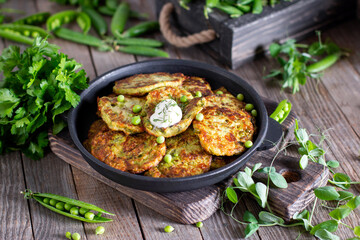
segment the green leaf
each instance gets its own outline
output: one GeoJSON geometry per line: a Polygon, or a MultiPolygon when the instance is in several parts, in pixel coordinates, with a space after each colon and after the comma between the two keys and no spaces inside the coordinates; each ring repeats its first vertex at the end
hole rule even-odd
{"type": "Polygon", "coordinates": [[[360,226],[356,226],[354,229],[354,234],[360,237],[360,226]]]}
{"type": "Polygon", "coordinates": [[[258,229],[259,227],[259,225],[255,223],[251,223],[247,225],[245,229],[245,238],[247,238],[254,234],[258,229]]]}
{"type": "Polygon", "coordinates": [[[259,219],[263,221],[263,222],[270,223],[274,223],[283,224],[284,222],[285,221],[281,218],[269,212],[263,211],[262,210],[259,214],[259,219]]]}
{"type": "Polygon", "coordinates": [[[306,155],[304,155],[300,158],[299,165],[301,169],[305,169],[308,165],[308,156],[306,155]]]}
{"type": "Polygon", "coordinates": [[[244,170],[247,175],[251,177],[252,175],[252,171],[249,167],[245,167],[245,169],[244,170]]]}
{"type": "Polygon", "coordinates": [[[260,198],[261,204],[261,205],[264,209],[267,201],[267,186],[264,184],[260,182],[256,183],[255,186],[256,192],[259,198],[260,198]]]}
{"type": "Polygon", "coordinates": [[[259,168],[260,170],[260,168],[262,165],[262,163],[257,163],[253,166],[252,171],[253,173],[257,171],[259,168]]]}
{"type": "Polygon", "coordinates": [[[340,206],[342,207],[339,207],[330,212],[329,215],[336,220],[340,220],[346,217],[351,213],[352,209],[350,207],[344,206],[340,206]]]}
{"type": "Polygon", "coordinates": [[[337,236],[333,234],[325,229],[320,229],[315,232],[315,236],[317,237],[321,240],[339,240],[341,239],[337,236]]]}
{"type": "Polygon", "coordinates": [[[323,149],[316,147],[316,148],[310,151],[309,154],[310,155],[314,157],[319,157],[325,154],[325,151],[323,149]]]}
{"type": "Polygon", "coordinates": [[[276,169],[273,167],[266,167],[259,169],[258,173],[259,172],[260,173],[264,173],[269,174],[269,172],[276,172],[276,169]]]}
{"type": "Polygon", "coordinates": [[[226,188],[226,194],[229,200],[235,204],[238,202],[238,198],[236,193],[234,189],[230,187],[226,188]]]}
{"type": "Polygon", "coordinates": [[[333,177],[333,181],[331,181],[331,183],[343,189],[348,189],[350,188],[350,184],[340,184],[336,182],[345,182],[350,183],[351,181],[350,177],[347,175],[343,173],[335,173],[333,177]]]}
{"type": "Polygon", "coordinates": [[[326,186],[324,187],[320,187],[314,190],[316,197],[322,200],[328,200],[326,201],[334,200],[338,199],[340,196],[340,194],[336,191],[335,187],[326,186]]]}
{"type": "Polygon", "coordinates": [[[329,160],[331,161],[327,161],[327,166],[331,168],[335,168],[339,167],[339,162],[334,160],[329,160]]]}
{"type": "Polygon", "coordinates": [[[249,189],[252,184],[254,184],[254,182],[252,178],[244,172],[239,172],[237,179],[238,179],[239,184],[243,187],[247,189],[249,189]]]}
{"type": "Polygon", "coordinates": [[[323,222],[316,225],[311,229],[310,234],[314,235],[319,229],[325,229],[330,232],[335,232],[337,230],[338,226],[338,222],[335,220],[330,220],[323,222]]]}
{"type": "Polygon", "coordinates": [[[20,99],[16,97],[14,93],[10,90],[6,88],[2,88],[1,90],[0,88],[0,117],[3,118],[7,117],[11,117],[14,109],[18,106],[20,99]]]}
{"type": "Polygon", "coordinates": [[[243,216],[243,220],[247,222],[254,223],[258,223],[257,219],[256,218],[252,213],[247,210],[246,210],[243,216]]]}
{"type": "Polygon", "coordinates": [[[346,205],[347,206],[352,209],[354,210],[355,209],[360,205],[360,196],[357,196],[355,197],[349,201],[346,205]]]}
{"type": "Polygon", "coordinates": [[[272,182],[276,187],[281,188],[287,188],[288,186],[286,179],[280,174],[276,172],[271,172],[270,171],[269,176],[272,182]]]}
{"type": "Polygon", "coordinates": [[[273,57],[277,57],[280,52],[281,48],[279,44],[275,43],[272,43],[269,47],[269,51],[271,56],[273,57]]]}
{"type": "Polygon", "coordinates": [[[338,191],[339,195],[340,195],[338,199],[336,200],[340,201],[343,201],[352,199],[354,197],[353,193],[346,191],[338,191]]]}
{"type": "Polygon", "coordinates": [[[298,212],[293,215],[293,219],[302,221],[304,226],[305,230],[310,231],[310,229],[311,229],[309,220],[310,216],[309,212],[306,210],[304,210],[300,213],[298,213],[298,212]]]}

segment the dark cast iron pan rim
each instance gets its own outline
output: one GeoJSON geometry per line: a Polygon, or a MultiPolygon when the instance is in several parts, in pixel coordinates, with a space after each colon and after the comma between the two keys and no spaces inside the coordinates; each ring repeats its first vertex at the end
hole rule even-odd
{"type": "Polygon", "coordinates": [[[78,107],[71,110],[69,116],[69,128],[70,134],[77,148],[90,160],[101,167],[106,169],[114,173],[125,176],[131,180],[140,180],[144,182],[157,183],[162,183],[169,182],[167,183],[187,182],[194,181],[230,171],[240,161],[242,161],[252,155],[262,143],[265,138],[268,127],[268,118],[266,109],[262,100],[255,90],[245,81],[237,76],[219,67],[195,61],[172,59],[159,59],[155,60],[151,60],[133,63],[113,69],[95,78],[88,88],[80,94],[81,99],[89,93],[92,89],[96,89],[101,80],[105,81],[107,76],[121,69],[133,68],[133,66],[162,65],[172,65],[192,68],[197,69],[203,69],[204,71],[211,72],[222,75],[230,79],[234,79],[236,83],[240,85],[257,101],[258,109],[257,109],[261,119],[260,131],[257,135],[257,138],[252,147],[253,148],[248,149],[235,160],[228,164],[220,168],[201,174],[193,176],[176,178],[157,178],[134,174],[122,171],[114,168],[104,163],[96,158],[86,150],[80,141],[77,134],[75,124],[75,118],[77,118],[78,111],[78,107]]]}

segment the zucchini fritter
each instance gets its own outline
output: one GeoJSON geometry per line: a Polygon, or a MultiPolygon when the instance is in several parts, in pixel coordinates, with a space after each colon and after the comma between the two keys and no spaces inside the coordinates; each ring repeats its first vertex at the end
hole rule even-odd
{"type": "Polygon", "coordinates": [[[230,163],[235,160],[238,156],[213,156],[210,168],[212,170],[220,168],[230,163]]]}
{"type": "Polygon", "coordinates": [[[240,110],[236,111],[225,107],[214,106],[210,106],[204,108],[201,112],[204,116],[203,121],[194,120],[193,125],[195,132],[199,137],[201,145],[208,153],[218,156],[230,156],[239,154],[245,150],[244,143],[248,140],[252,140],[254,131],[254,127],[251,121],[251,116],[245,111],[240,110]]]}
{"type": "Polygon", "coordinates": [[[125,94],[135,96],[142,96],[151,91],[157,88],[168,86],[175,87],[181,86],[182,82],[186,79],[185,75],[181,73],[177,73],[171,74],[170,73],[158,72],[159,73],[144,74],[140,74],[134,75],[129,77],[115,82],[115,86],[113,88],[114,93],[119,94],[125,94]]]}
{"type": "Polygon", "coordinates": [[[196,175],[206,172],[210,169],[211,160],[212,156],[206,153],[200,144],[199,138],[195,135],[194,131],[191,126],[183,133],[174,137],[166,139],[166,154],[170,154],[172,157],[172,161],[168,163],[161,161],[158,166],[150,169],[149,171],[145,172],[145,175],[154,177],[163,178],[170,177],[168,178],[184,177],[196,175]]]}
{"type": "Polygon", "coordinates": [[[142,123],[138,125],[133,125],[131,121],[133,116],[141,115],[138,113],[133,113],[132,109],[134,105],[139,105],[144,107],[145,102],[144,98],[133,97],[129,96],[125,96],[124,102],[119,102],[116,97],[102,97],[98,99],[98,109],[100,117],[102,118],[111,130],[118,131],[123,131],[126,135],[131,134],[140,133],[146,131],[142,123]]]}
{"type": "Polygon", "coordinates": [[[202,96],[204,97],[213,94],[211,90],[211,88],[208,82],[206,82],[204,78],[197,77],[193,76],[191,76],[183,81],[182,86],[183,88],[189,92],[194,96],[195,96],[197,91],[201,92],[202,96]]]}
{"type": "Polygon", "coordinates": [[[200,112],[204,104],[204,98],[194,98],[190,93],[183,89],[179,88],[167,87],[159,88],[150,92],[147,96],[144,111],[143,123],[146,131],[150,134],[156,136],[172,137],[183,132],[188,128],[198,112],[200,112]],[[150,121],[150,116],[154,113],[156,105],[166,99],[172,99],[176,101],[182,111],[182,117],[181,121],[169,127],[163,128],[158,128],[153,126],[150,121]],[[179,100],[182,96],[186,96],[188,100],[187,102],[183,103],[179,100]]]}
{"type": "Polygon", "coordinates": [[[222,90],[223,94],[217,94],[209,96],[206,97],[206,106],[214,106],[225,107],[233,110],[236,111],[243,109],[244,109],[245,105],[246,105],[244,102],[240,101],[234,96],[230,93],[224,88],[223,87],[219,89],[213,92],[215,92],[215,93],[220,90],[221,92],[222,90]]]}

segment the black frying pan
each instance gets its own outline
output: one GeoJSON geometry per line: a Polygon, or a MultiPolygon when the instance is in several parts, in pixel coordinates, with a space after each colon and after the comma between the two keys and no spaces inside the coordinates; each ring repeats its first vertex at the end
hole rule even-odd
{"type": "Polygon", "coordinates": [[[205,186],[217,183],[237,172],[250,158],[256,151],[269,149],[279,140],[282,134],[282,129],[280,124],[268,117],[263,101],[257,93],[247,82],[235,75],[221,68],[207,64],[193,61],[168,59],[162,59],[135,63],[120,67],[110,71],[98,77],[81,95],[81,100],[78,106],[70,111],[68,121],[69,129],[72,139],[86,161],[97,171],[104,176],[122,185],[137,189],[158,192],[174,192],[191,190],[205,186]],[[256,123],[258,128],[254,141],[253,147],[247,150],[234,161],[221,168],[202,174],[190,177],[176,178],[155,178],[123,172],[107,165],[94,157],[86,150],[82,144],[87,137],[88,130],[93,121],[97,119],[96,113],[97,109],[97,97],[107,95],[111,93],[115,81],[140,73],[153,73],[156,72],[165,72],[174,73],[179,72],[191,76],[197,76],[205,78],[210,84],[213,90],[223,86],[235,96],[239,93],[244,94],[246,103],[252,103],[257,111],[256,123]]]}

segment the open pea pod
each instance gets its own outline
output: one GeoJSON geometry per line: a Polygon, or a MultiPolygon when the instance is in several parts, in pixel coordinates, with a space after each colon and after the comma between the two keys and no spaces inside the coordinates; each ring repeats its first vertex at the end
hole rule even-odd
{"type": "Polygon", "coordinates": [[[280,124],[283,123],[291,111],[292,105],[286,98],[285,100],[281,101],[275,110],[270,116],[270,118],[272,118],[276,121],[280,123],[280,124]]]}

